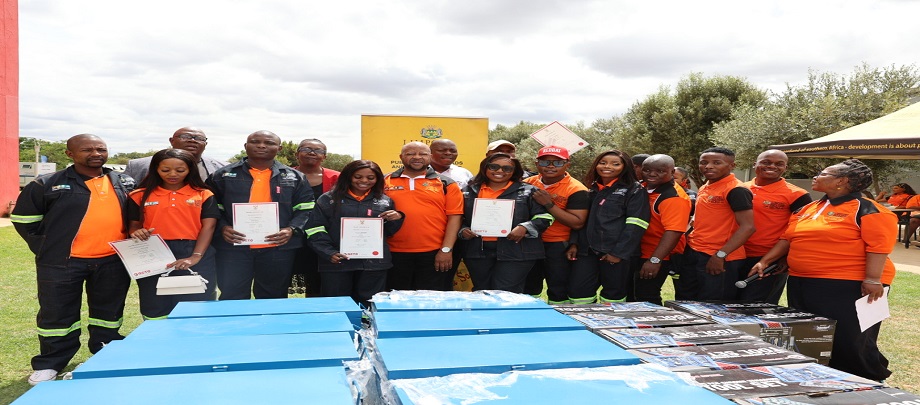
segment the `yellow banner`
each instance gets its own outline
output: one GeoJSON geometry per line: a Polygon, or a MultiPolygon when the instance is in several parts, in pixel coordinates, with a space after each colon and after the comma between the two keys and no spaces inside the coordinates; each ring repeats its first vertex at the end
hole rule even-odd
{"type": "Polygon", "coordinates": [[[409,142],[418,141],[428,144],[437,139],[448,139],[457,144],[459,155],[454,164],[465,168],[476,174],[481,161],[485,156],[488,138],[488,118],[442,117],[380,115],[361,115],[362,137],[362,159],[372,160],[379,165],[385,174],[393,171],[402,166],[399,156],[402,146],[409,142]]]}

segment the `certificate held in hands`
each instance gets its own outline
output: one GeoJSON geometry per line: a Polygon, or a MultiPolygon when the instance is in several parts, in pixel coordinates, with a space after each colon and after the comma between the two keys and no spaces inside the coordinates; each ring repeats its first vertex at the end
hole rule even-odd
{"type": "Polygon", "coordinates": [[[495,199],[475,198],[474,204],[470,230],[480,236],[497,237],[507,237],[513,227],[514,200],[495,199]]]}
{"type": "Polygon", "coordinates": [[[163,239],[159,234],[153,234],[145,241],[137,239],[128,239],[111,242],[109,242],[124,264],[131,278],[136,280],[137,279],[159,274],[164,273],[168,271],[167,265],[176,261],[175,257],[163,239]]]}
{"type": "Polygon", "coordinates": [[[268,236],[279,232],[280,228],[279,223],[279,209],[277,201],[267,203],[232,203],[233,217],[233,230],[245,235],[244,241],[234,245],[255,245],[266,244],[265,239],[268,236]]]}
{"type": "Polygon", "coordinates": [[[339,247],[339,251],[350,259],[383,259],[383,245],[384,241],[383,222],[382,218],[353,218],[343,217],[341,220],[341,234],[339,247]]]}

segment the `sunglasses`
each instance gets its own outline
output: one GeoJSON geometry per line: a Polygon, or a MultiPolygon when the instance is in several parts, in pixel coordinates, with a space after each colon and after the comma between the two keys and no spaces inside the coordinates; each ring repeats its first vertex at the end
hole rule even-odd
{"type": "Polygon", "coordinates": [[[503,166],[498,164],[492,163],[486,165],[486,169],[493,171],[498,171],[500,170],[507,173],[511,173],[514,172],[515,168],[514,166],[506,165],[503,166]]]}
{"type": "Polygon", "coordinates": [[[548,166],[562,167],[569,162],[565,160],[537,160],[537,165],[540,167],[550,167],[548,166]]]}
{"type": "Polygon", "coordinates": [[[312,153],[310,152],[320,155],[325,155],[327,151],[324,149],[315,149],[307,147],[303,147],[298,149],[298,152],[307,153],[312,153]]]}

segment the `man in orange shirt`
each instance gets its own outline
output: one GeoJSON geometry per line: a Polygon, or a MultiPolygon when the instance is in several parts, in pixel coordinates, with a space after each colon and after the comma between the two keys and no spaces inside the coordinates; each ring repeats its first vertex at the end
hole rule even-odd
{"type": "MultiPolygon", "coordinates": [[[[754,165],[755,178],[742,184],[753,192],[753,207],[755,232],[744,244],[746,256],[741,271],[752,267],[775,245],[787,228],[790,216],[813,200],[807,191],[788,182],[782,177],[787,167],[788,158],[784,152],[777,150],[767,150],[759,155],[754,165]]],[[[739,290],[738,299],[747,302],[770,302],[777,305],[788,277],[788,272],[782,271],[771,276],[748,284],[747,287],[739,290]]]]}
{"type": "Polygon", "coordinates": [[[684,190],[674,179],[675,165],[673,158],[662,154],[655,154],[644,159],[641,168],[645,186],[648,196],[651,213],[649,225],[640,242],[641,260],[630,260],[633,286],[629,291],[627,299],[631,301],[645,301],[661,305],[661,288],[672,267],[672,254],[682,254],[686,245],[684,235],[688,227],[691,211],[691,200],[684,190]]]}
{"type": "Polygon", "coordinates": [[[131,280],[123,264],[108,242],[126,239],[127,218],[123,209],[129,192],[134,188],[135,181],[129,176],[103,168],[108,156],[106,143],[96,135],[82,134],[68,139],[66,153],[73,161],[73,165],[63,170],[36,178],[23,189],[10,218],[17,231],[35,255],[39,311],[36,319],[41,353],[30,361],[34,371],[27,381],[32,385],[55,379],[80,348],[81,310],[85,282],[89,315],[88,328],[90,353],[96,353],[111,341],[123,339],[118,330],[122,324],[125,301],[131,280]]]}
{"type": "Polygon", "coordinates": [[[215,171],[206,182],[213,192],[221,211],[221,215],[216,228],[220,236],[213,239],[217,249],[219,300],[235,300],[255,298],[287,298],[296,251],[305,243],[303,231],[314,204],[312,189],[302,173],[279,162],[275,158],[281,147],[281,139],[271,131],[258,131],[249,135],[244,146],[247,157],[215,171]],[[264,236],[263,240],[246,241],[248,236],[234,229],[234,203],[277,203],[278,232],[264,236]]]}
{"type": "Polygon", "coordinates": [[[403,167],[385,176],[385,194],[393,200],[397,210],[406,213],[403,225],[399,231],[387,240],[393,255],[393,268],[389,270],[387,277],[387,288],[393,290],[446,290],[451,284],[451,270],[453,262],[454,247],[462,221],[463,209],[463,196],[457,183],[448,177],[438,174],[430,165],[431,150],[422,142],[411,142],[403,146],[400,155],[403,167]]]}
{"type": "Polygon", "coordinates": [[[569,303],[568,290],[568,276],[570,272],[570,262],[567,258],[565,252],[568,247],[571,231],[581,229],[587,217],[590,203],[587,188],[579,181],[570,176],[567,170],[570,165],[568,149],[556,146],[547,146],[538,151],[536,163],[539,175],[526,178],[524,182],[534,185],[537,189],[533,196],[534,201],[544,206],[556,220],[541,235],[546,256],[543,260],[538,260],[529,273],[525,283],[524,293],[538,297],[543,291],[544,276],[547,284],[547,297],[550,304],[569,303]]]}
{"type": "Polygon", "coordinates": [[[687,265],[687,272],[681,271],[681,281],[691,295],[688,299],[707,300],[734,300],[737,292],[734,283],[741,278],[742,260],[746,257],[743,246],[745,242],[755,231],[752,206],[753,194],[731,173],[735,166],[734,152],[724,147],[713,147],[702,152],[699,163],[699,169],[707,181],[699,190],[695,210],[693,228],[688,239],[689,248],[686,255],[687,265]]]}

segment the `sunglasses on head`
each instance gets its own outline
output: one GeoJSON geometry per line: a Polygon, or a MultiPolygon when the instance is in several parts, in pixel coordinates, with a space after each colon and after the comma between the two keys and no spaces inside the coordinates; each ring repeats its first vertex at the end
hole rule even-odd
{"type": "Polygon", "coordinates": [[[537,165],[541,167],[550,167],[548,166],[562,167],[567,163],[569,163],[565,160],[537,160],[537,165]]]}
{"type": "Polygon", "coordinates": [[[498,164],[492,163],[490,163],[486,165],[487,170],[497,171],[501,170],[507,173],[511,173],[514,172],[515,168],[514,166],[506,165],[503,166],[498,164]]]}

